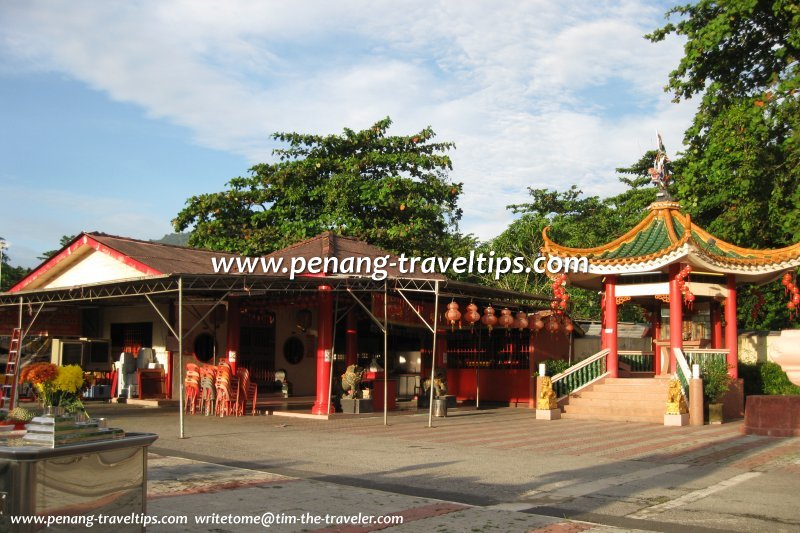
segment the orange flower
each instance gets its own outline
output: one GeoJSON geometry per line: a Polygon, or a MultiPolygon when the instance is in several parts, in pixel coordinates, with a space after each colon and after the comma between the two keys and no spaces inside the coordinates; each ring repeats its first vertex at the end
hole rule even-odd
{"type": "Polygon", "coordinates": [[[54,364],[41,362],[29,365],[23,370],[20,376],[20,380],[24,383],[39,384],[47,383],[52,381],[58,376],[58,366],[54,364]]]}

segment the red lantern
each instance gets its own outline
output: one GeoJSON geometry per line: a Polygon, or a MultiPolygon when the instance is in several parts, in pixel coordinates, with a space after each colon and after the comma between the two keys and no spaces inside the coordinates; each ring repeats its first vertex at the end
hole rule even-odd
{"type": "Polygon", "coordinates": [[[565,323],[564,327],[567,334],[572,333],[574,330],[574,326],[573,322],[569,319],[565,319],[565,323]]]}
{"type": "Polygon", "coordinates": [[[559,321],[553,316],[551,316],[547,326],[548,326],[548,330],[552,333],[556,333],[559,329],[560,328],[559,321]]]}
{"type": "Polygon", "coordinates": [[[478,311],[478,307],[473,303],[467,304],[466,312],[464,316],[465,320],[472,326],[473,325],[480,320],[480,315],[478,311]]]}
{"type": "Polygon", "coordinates": [[[530,328],[537,332],[542,330],[544,327],[544,323],[539,314],[535,313],[533,316],[533,320],[528,324],[530,328]]]}
{"type": "Polygon", "coordinates": [[[529,322],[527,315],[524,311],[519,311],[516,316],[515,323],[514,325],[521,330],[528,328],[529,322]]]}
{"type": "Polygon", "coordinates": [[[791,301],[796,305],[800,305],[800,294],[794,294],[791,301]]]}
{"type": "Polygon", "coordinates": [[[481,321],[488,329],[490,334],[498,319],[495,315],[495,310],[490,305],[484,309],[484,314],[481,319],[481,321]]]}
{"type": "Polygon", "coordinates": [[[447,312],[445,313],[445,317],[449,322],[451,326],[451,329],[454,329],[455,325],[461,318],[461,314],[459,310],[459,306],[454,300],[447,304],[447,312]]]}
{"type": "Polygon", "coordinates": [[[510,328],[514,322],[514,318],[512,316],[510,309],[505,308],[501,311],[501,315],[498,321],[500,327],[506,328],[510,328]]]}
{"type": "Polygon", "coordinates": [[[787,304],[788,309],[791,310],[795,309],[796,305],[793,301],[789,301],[787,304]]]}

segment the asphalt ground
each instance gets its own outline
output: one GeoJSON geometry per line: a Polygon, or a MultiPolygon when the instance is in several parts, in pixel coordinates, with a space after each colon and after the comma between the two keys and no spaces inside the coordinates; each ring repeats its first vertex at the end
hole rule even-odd
{"type": "MultiPolygon", "coordinates": [[[[716,426],[672,427],[650,424],[565,419],[554,421],[536,420],[528,409],[451,409],[447,418],[436,418],[429,429],[427,412],[391,414],[385,427],[382,415],[336,416],[329,420],[259,415],[223,418],[185,415],[184,438],[179,438],[178,410],[120,405],[92,405],[92,415],[109,417],[109,425],[131,432],[153,432],[160,436],[151,449],[148,513],[154,516],[183,515],[190,517],[273,514],[271,531],[608,531],[631,530],[668,531],[800,531],[800,439],[742,436],[739,421],[716,426]],[[305,515],[358,516],[401,515],[405,524],[391,527],[288,523],[305,515]]],[[[147,531],[259,531],[264,526],[191,523],[185,526],[150,526],[147,531]]]]}

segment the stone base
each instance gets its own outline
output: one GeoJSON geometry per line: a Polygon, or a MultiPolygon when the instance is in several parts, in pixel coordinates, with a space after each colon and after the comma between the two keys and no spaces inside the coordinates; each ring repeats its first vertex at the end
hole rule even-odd
{"type": "Polygon", "coordinates": [[[350,399],[342,398],[340,401],[343,413],[348,414],[354,414],[369,413],[373,412],[372,399],[350,399]]]}
{"type": "Polygon", "coordinates": [[[561,418],[561,409],[536,409],[536,420],[557,420],[561,418]]]}
{"type": "Polygon", "coordinates": [[[686,413],[681,414],[664,414],[664,426],[685,426],[689,425],[690,416],[686,413]]]}

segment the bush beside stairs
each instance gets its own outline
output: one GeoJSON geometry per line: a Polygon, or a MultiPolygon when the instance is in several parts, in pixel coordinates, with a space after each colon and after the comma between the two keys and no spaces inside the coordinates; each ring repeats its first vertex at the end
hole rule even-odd
{"type": "Polygon", "coordinates": [[[618,421],[649,422],[663,424],[670,377],[647,377],[613,378],[607,377],[561,400],[559,404],[563,412],[563,418],[586,419],[618,421]]]}

